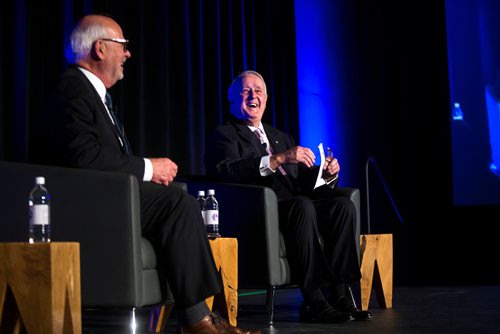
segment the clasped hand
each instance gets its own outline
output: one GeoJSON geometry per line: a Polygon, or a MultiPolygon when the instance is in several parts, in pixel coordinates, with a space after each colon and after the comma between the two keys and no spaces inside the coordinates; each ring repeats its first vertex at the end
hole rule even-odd
{"type": "Polygon", "coordinates": [[[178,167],[173,161],[168,158],[152,158],[151,161],[153,168],[153,175],[151,181],[158,184],[162,184],[168,186],[174,179],[177,174],[178,167]]]}
{"type": "Polygon", "coordinates": [[[311,167],[314,165],[315,157],[314,153],[308,148],[303,147],[299,146],[296,146],[282,153],[273,155],[271,158],[271,168],[275,169],[283,164],[291,164],[304,163],[307,167],[311,167]]]}
{"type": "Polygon", "coordinates": [[[340,169],[340,166],[338,161],[335,157],[334,159],[333,153],[330,148],[328,148],[329,156],[325,158],[325,163],[323,167],[323,173],[322,175],[323,179],[328,180],[339,173],[340,169]]]}
{"type": "MultiPolygon", "coordinates": [[[[306,147],[296,146],[282,153],[278,154],[272,156],[271,161],[271,168],[276,169],[279,165],[284,164],[293,164],[302,163],[308,167],[313,167],[315,160],[315,156],[312,150],[306,147]]],[[[337,159],[333,157],[333,154],[331,150],[329,150],[329,156],[325,158],[325,164],[324,164],[322,177],[327,180],[338,174],[340,170],[340,166],[337,159]]]]}

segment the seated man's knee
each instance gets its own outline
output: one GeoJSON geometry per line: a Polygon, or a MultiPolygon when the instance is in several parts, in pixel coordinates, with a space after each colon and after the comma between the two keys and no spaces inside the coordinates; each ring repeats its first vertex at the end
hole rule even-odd
{"type": "Polygon", "coordinates": [[[303,196],[297,196],[296,198],[295,196],[293,203],[292,203],[290,211],[301,215],[308,216],[315,215],[316,213],[315,207],[311,199],[307,197],[303,196]]]}
{"type": "Polygon", "coordinates": [[[339,214],[350,217],[356,217],[357,212],[356,211],[356,207],[352,201],[348,198],[344,197],[340,197],[335,199],[334,210],[337,214],[339,214]]]}
{"type": "Polygon", "coordinates": [[[150,184],[149,187],[154,190],[154,196],[150,196],[152,200],[158,203],[162,203],[163,207],[167,210],[177,210],[181,209],[188,210],[199,210],[199,206],[195,198],[183,189],[176,187],[169,186],[167,187],[155,184],[150,184]]]}

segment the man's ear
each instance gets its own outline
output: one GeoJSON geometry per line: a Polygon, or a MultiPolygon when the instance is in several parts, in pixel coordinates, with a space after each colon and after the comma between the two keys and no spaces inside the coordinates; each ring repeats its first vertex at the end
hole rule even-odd
{"type": "Polygon", "coordinates": [[[92,44],[91,55],[92,59],[97,60],[99,60],[103,58],[104,55],[105,45],[99,40],[92,44]]]}

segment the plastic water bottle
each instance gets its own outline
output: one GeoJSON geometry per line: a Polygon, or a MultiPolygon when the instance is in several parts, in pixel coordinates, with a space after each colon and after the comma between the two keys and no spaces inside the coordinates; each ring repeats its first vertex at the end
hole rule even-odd
{"type": "Polygon", "coordinates": [[[203,208],[204,208],[205,219],[204,220],[208,238],[215,238],[219,237],[219,206],[217,201],[215,197],[215,193],[214,189],[208,189],[208,195],[204,202],[203,208]]]}
{"type": "Polygon", "coordinates": [[[455,101],[454,106],[452,112],[452,119],[455,120],[463,120],[463,113],[460,106],[460,103],[456,102],[455,101]]]}
{"type": "Polygon", "coordinates": [[[205,217],[204,210],[205,192],[206,191],[200,190],[199,189],[197,197],[197,201],[200,207],[201,213],[203,220],[205,217]]]}
{"type": "Polygon", "coordinates": [[[29,243],[44,242],[50,242],[51,235],[50,230],[50,195],[48,191],[45,187],[45,178],[40,176],[35,178],[35,186],[32,190],[29,195],[29,243]]]}

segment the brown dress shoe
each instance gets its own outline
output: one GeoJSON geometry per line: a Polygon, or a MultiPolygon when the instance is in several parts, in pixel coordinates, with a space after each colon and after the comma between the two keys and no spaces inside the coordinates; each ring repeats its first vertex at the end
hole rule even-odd
{"type": "Polygon", "coordinates": [[[247,330],[241,329],[237,327],[232,326],[216,312],[206,315],[201,321],[190,326],[181,328],[180,333],[183,334],[262,334],[262,331],[247,330]]]}

